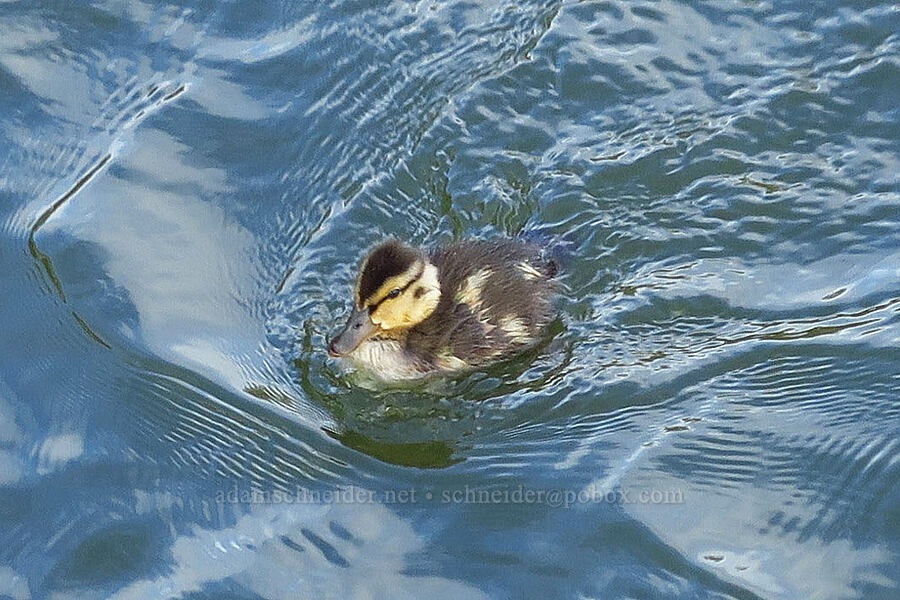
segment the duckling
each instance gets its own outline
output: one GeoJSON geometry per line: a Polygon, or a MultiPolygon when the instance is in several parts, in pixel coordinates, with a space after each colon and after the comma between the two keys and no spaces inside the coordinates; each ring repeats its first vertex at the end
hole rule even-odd
{"type": "Polygon", "coordinates": [[[330,356],[348,358],[354,365],[386,381],[412,379],[435,373],[448,373],[473,368],[514,355],[536,345],[555,315],[553,300],[557,287],[555,262],[543,258],[540,246],[514,239],[470,240],[439,247],[427,253],[392,239],[373,248],[361,263],[354,291],[354,305],[346,324],[327,346],[330,356]]]}

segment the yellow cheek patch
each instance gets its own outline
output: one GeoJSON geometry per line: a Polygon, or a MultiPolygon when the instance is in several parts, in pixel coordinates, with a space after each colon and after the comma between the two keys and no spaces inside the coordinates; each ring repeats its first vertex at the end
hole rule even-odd
{"type": "MultiPolygon", "coordinates": [[[[409,328],[415,326],[433,313],[440,300],[440,288],[437,277],[437,269],[433,265],[427,264],[421,272],[421,277],[415,281],[398,297],[385,299],[370,316],[373,322],[384,330],[409,328]],[[423,291],[417,295],[419,287],[423,291]]],[[[403,286],[396,285],[392,287],[382,286],[387,288],[387,292],[398,287],[401,289],[413,279],[407,279],[403,286]]]]}
{"type": "Polygon", "coordinates": [[[482,269],[476,273],[467,277],[458,291],[455,298],[457,302],[468,305],[472,307],[478,307],[482,302],[482,295],[485,284],[492,273],[491,269],[482,269]]]}
{"type": "Polygon", "coordinates": [[[371,320],[382,328],[388,330],[403,327],[408,327],[414,323],[412,314],[414,308],[408,300],[403,295],[395,299],[390,299],[383,302],[378,307],[370,316],[371,320]]]}

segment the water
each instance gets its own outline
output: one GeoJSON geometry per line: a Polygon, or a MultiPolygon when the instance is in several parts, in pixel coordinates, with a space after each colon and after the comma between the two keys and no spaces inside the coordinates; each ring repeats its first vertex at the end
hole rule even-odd
{"type": "Polygon", "coordinates": [[[900,592],[900,178],[900,10],[890,2],[500,2],[161,3],[7,2],[0,4],[0,487],[0,596],[15,598],[895,598],[900,592]],[[549,344],[513,362],[455,379],[401,389],[366,389],[344,376],[324,353],[324,341],[346,313],[354,268],[366,247],[391,234],[425,246],[449,238],[522,234],[563,239],[569,252],[559,321],[549,344]]]}

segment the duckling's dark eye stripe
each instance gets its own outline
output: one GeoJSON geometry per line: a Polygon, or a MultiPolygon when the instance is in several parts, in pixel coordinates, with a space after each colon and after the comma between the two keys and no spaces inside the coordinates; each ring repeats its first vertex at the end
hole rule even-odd
{"type": "MultiPolygon", "coordinates": [[[[420,279],[424,273],[424,264],[418,271],[415,277],[412,279],[401,288],[399,288],[401,293],[405,292],[408,288],[420,279]]],[[[390,298],[390,293],[374,304],[370,304],[368,309],[370,314],[374,312],[383,302],[390,298]]]]}

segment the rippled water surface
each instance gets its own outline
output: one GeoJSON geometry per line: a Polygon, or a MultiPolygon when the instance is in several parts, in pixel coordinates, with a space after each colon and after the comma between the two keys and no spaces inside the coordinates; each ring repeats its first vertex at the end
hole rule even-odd
{"type": "Polygon", "coordinates": [[[893,2],[684,1],[628,2],[337,0],[329,2],[0,2],[0,598],[897,598],[900,587],[900,11],[893,2]],[[451,238],[527,235],[556,240],[566,255],[563,298],[551,341],[532,353],[481,372],[399,389],[359,385],[326,356],[323,343],[346,313],[354,270],[365,248],[389,235],[427,246],[451,238]]]}

